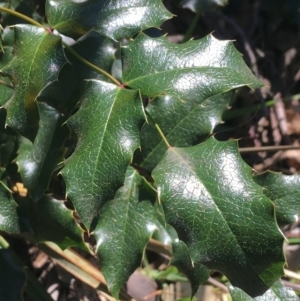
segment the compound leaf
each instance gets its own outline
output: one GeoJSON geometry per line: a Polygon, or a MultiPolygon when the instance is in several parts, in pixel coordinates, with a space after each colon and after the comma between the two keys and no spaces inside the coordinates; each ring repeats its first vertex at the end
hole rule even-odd
{"type": "Polygon", "coordinates": [[[288,224],[293,223],[299,220],[300,214],[300,210],[299,201],[300,193],[299,189],[300,185],[300,179],[299,175],[284,175],[279,173],[271,172],[266,172],[264,173],[253,177],[256,183],[257,183],[265,189],[263,191],[266,196],[270,198],[275,205],[275,209],[277,220],[280,224],[288,224]]]}
{"type": "Polygon", "coordinates": [[[254,299],[252,298],[240,289],[232,286],[230,284],[229,288],[232,299],[232,301],[299,301],[299,299],[293,289],[285,287],[280,280],[279,280],[274,283],[270,289],[266,291],[263,295],[255,298],[254,299]]]}
{"type": "Polygon", "coordinates": [[[83,96],[83,103],[79,111],[67,122],[77,135],[78,141],[77,147],[71,157],[67,160],[64,168],[62,174],[66,182],[68,195],[74,204],[76,210],[85,226],[89,229],[93,218],[97,215],[99,210],[105,202],[113,198],[117,189],[123,185],[127,167],[132,157],[133,152],[139,145],[139,138],[140,126],[144,119],[144,116],[141,98],[138,91],[126,90],[109,83],[94,80],[88,82],[87,88],[83,96]]]}
{"type": "Polygon", "coordinates": [[[231,91],[223,94],[213,96],[207,99],[200,104],[193,102],[182,102],[179,98],[168,96],[157,97],[150,102],[146,109],[147,113],[151,116],[152,123],[145,123],[142,129],[141,140],[142,161],[141,166],[151,171],[159,162],[163,156],[167,148],[153,124],[153,122],[159,125],[170,144],[177,147],[184,147],[197,144],[205,139],[211,134],[213,129],[221,120],[222,113],[227,109],[232,99],[233,93],[231,91]]]}
{"type": "Polygon", "coordinates": [[[15,90],[14,94],[4,106],[7,110],[7,124],[19,132],[20,134],[33,141],[37,133],[39,120],[38,109],[36,99],[41,90],[50,83],[56,80],[62,66],[66,63],[66,59],[64,53],[61,42],[61,38],[52,34],[45,32],[44,29],[29,25],[17,25],[14,27],[15,35],[15,56],[13,60],[1,70],[2,72],[10,78],[14,86],[15,90]]]}
{"type": "Polygon", "coordinates": [[[175,0],[176,3],[184,8],[187,8],[195,12],[199,12],[203,13],[204,11],[217,6],[223,6],[227,4],[228,2],[228,0],[175,0]]]}
{"type": "Polygon", "coordinates": [[[182,44],[172,44],[165,36],[158,38],[151,38],[142,33],[132,43],[122,48],[123,70],[123,83],[132,88],[141,90],[141,94],[150,97],[166,94],[179,97],[182,101],[192,101],[202,103],[206,99],[214,95],[222,93],[241,86],[248,86],[255,89],[263,84],[254,76],[244,62],[241,55],[234,47],[231,41],[220,41],[210,35],[200,40],[192,40],[182,44]]]}
{"type": "Polygon", "coordinates": [[[167,11],[163,5],[161,0],[124,0],[80,1],[58,0],[48,0],[46,6],[46,13],[50,25],[63,34],[68,36],[77,37],[81,36],[92,29],[107,37],[117,40],[121,38],[129,37],[142,30],[151,27],[158,27],[166,20],[172,17],[171,13],[167,11]]]}
{"type": "Polygon", "coordinates": [[[41,119],[40,122],[40,126],[34,143],[25,138],[22,138],[19,151],[19,154],[17,158],[17,163],[19,166],[20,172],[24,185],[28,190],[31,196],[35,201],[41,198],[48,187],[50,179],[54,171],[58,168],[58,164],[63,161],[65,151],[63,147],[64,142],[67,138],[69,133],[67,126],[62,126],[62,124],[65,120],[57,110],[44,103],[39,103],[38,106],[41,119]]]}
{"type": "Polygon", "coordinates": [[[159,196],[163,204],[167,222],[177,231],[179,239],[185,242],[189,249],[193,261],[204,264],[208,268],[218,270],[226,275],[233,284],[253,296],[262,294],[282,275],[284,260],[282,249],[283,238],[276,223],[273,205],[263,193],[263,189],[253,181],[250,168],[241,158],[235,141],[219,142],[212,137],[200,145],[184,148],[170,148],[160,163],[153,171],[153,176],[158,186],[159,196]]]}
{"type": "Polygon", "coordinates": [[[6,177],[3,168],[0,168],[0,230],[9,233],[18,233],[20,232],[17,211],[17,205],[14,200],[9,190],[6,185],[7,185],[6,177]]]}
{"type": "Polygon", "coordinates": [[[154,231],[158,229],[157,225],[156,210],[154,203],[156,199],[156,193],[134,169],[129,167],[126,174],[125,185],[118,190],[114,199],[106,203],[101,210],[98,223],[94,232],[95,237],[97,242],[96,247],[100,260],[101,269],[107,281],[108,287],[116,299],[118,299],[119,290],[135,269],[140,266],[142,257],[147,243],[151,237],[154,231]]]}

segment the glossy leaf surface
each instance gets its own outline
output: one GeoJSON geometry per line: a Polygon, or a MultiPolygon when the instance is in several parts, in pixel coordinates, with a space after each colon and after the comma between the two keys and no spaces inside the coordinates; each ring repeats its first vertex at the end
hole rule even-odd
{"type": "Polygon", "coordinates": [[[206,138],[211,134],[213,129],[221,120],[222,113],[227,109],[232,99],[233,92],[226,93],[214,96],[205,100],[200,104],[193,102],[182,102],[179,98],[168,96],[157,97],[150,102],[146,109],[147,113],[151,116],[149,123],[145,123],[142,129],[141,138],[141,147],[143,159],[141,165],[151,171],[159,162],[167,149],[165,144],[158,133],[156,128],[153,126],[153,122],[159,125],[170,144],[177,147],[184,147],[194,145],[200,142],[206,138]]]}
{"type": "Polygon", "coordinates": [[[63,147],[63,143],[67,139],[69,132],[67,126],[62,126],[64,119],[57,110],[44,103],[38,103],[41,120],[40,123],[40,127],[34,143],[25,138],[22,139],[17,159],[17,163],[19,166],[21,176],[23,180],[24,186],[28,189],[31,196],[35,201],[41,198],[48,187],[49,182],[53,172],[57,169],[59,163],[63,162],[65,151],[63,147]]]}
{"type": "Polygon", "coordinates": [[[270,198],[275,205],[275,209],[277,220],[280,224],[288,224],[293,223],[299,220],[300,214],[300,206],[299,202],[300,196],[300,179],[299,175],[285,175],[278,173],[270,172],[266,172],[259,175],[254,176],[254,181],[264,188],[263,192],[266,196],[270,198]]]}
{"type": "Polygon", "coordinates": [[[178,97],[183,101],[190,101],[201,103],[206,99],[214,95],[222,93],[241,86],[248,86],[252,88],[256,88],[261,86],[261,82],[255,78],[244,62],[240,53],[236,50],[231,42],[227,41],[220,41],[210,35],[200,40],[192,40],[182,44],[173,44],[167,40],[165,36],[158,38],[151,38],[142,33],[131,44],[122,48],[123,70],[123,83],[132,88],[141,90],[142,95],[152,97],[163,94],[167,94],[178,97]]]}
{"type": "Polygon", "coordinates": [[[76,207],[75,208],[86,227],[89,228],[92,221],[104,203],[113,198],[117,189],[123,185],[126,170],[134,151],[139,145],[139,136],[140,126],[144,118],[143,110],[140,96],[138,91],[128,90],[122,89],[112,84],[100,81],[90,81],[83,96],[83,103],[80,110],[67,122],[77,135],[78,143],[74,153],[67,161],[62,173],[67,185],[67,193],[76,207]]]}
{"type": "Polygon", "coordinates": [[[36,202],[30,204],[30,205],[27,209],[31,224],[33,228],[36,240],[38,243],[48,241],[54,242],[63,249],[70,247],[78,247],[87,250],[87,248],[83,241],[83,231],[76,222],[73,216],[73,211],[67,209],[63,202],[55,199],[50,196],[45,195],[45,196],[36,202]]]}
{"type": "Polygon", "coordinates": [[[7,187],[7,179],[4,173],[4,169],[0,167],[0,230],[9,233],[19,233],[20,229],[19,230],[19,225],[17,211],[17,205],[14,200],[10,192],[7,187]]]}
{"type": "Polygon", "coordinates": [[[283,239],[276,223],[273,206],[269,199],[263,194],[262,188],[253,181],[251,174],[251,168],[244,163],[240,157],[236,142],[218,142],[214,138],[210,138],[200,145],[184,148],[170,148],[161,162],[153,171],[153,176],[158,186],[159,196],[164,207],[167,222],[177,231],[179,239],[186,243],[190,251],[192,260],[203,264],[209,268],[218,270],[225,274],[234,285],[241,288],[253,296],[262,294],[282,275],[284,259],[282,252],[283,239]]]}
{"type": "Polygon", "coordinates": [[[129,167],[126,174],[125,185],[117,191],[114,199],[106,203],[101,210],[98,223],[94,233],[97,242],[96,247],[100,260],[100,267],[108,283],[108,287],[116,299],[118,299],[119,290],[135,269],[140,266],[142,257],[147,243],[151,237],[153,232],[158,229],[157,224],[156,211],[154,204],[156,197],[155,193],[152,189],[138,173],[133,168],[129,167]],[[114,255],[112,257],[112,250],[114,255]]]}
{"type": "MultiPolygon", "coordinates": [[[[14,92],[13,87],[8,77],[4,76],[0,74],[1,81],[0,88],[0,107],[2,106],[10,99],[14,92]]],[[[2,53],[0,53],[0,69],[1,69],[11,61],[13,57],[12,50],[14,49],[11,47],[5,46],[2,53]]]]}
{"type": "Polygon", "coordinates": [[[36,99],[41,90],[46,86],[57,79],[58,74],[63,65],[67,62],[63,51],[60,37],[45,32],[44,29],[29,25],[18,25],[14,27],[15,33],[15,43],[14,47],[15,55],[14,59],[2,69],[3,73],[9,76],[14,86],[15,90],[14,94],[5,105],[7,112],[7,124],[16,130],[22,135],[33,141],[38,130],[39,114],[36,99]]]}
{"type": "Polygon", "coordinates": [[[81,1],[57,0],[47,0],[46,11],[50,25],[63,34],[68,36],[77,37],[81,36],[92,29],[103,35],[117,40],[121,38],[130,37],[134,34],[144,29],[151,27],[159,27],[162,22],[173,16],[167,11],[163,5],[161,0],[123,0],[81,1]]]}
{"type": "Polygon", "coordinates": [[[223,6],[227,4],[229,2],[226,0],[175,0],[176,3],[184,8],[187,8],[195,12],[198,12],[203,13],[205,10],[219,6],[223,6]]]}
{"type": "Polygon", "coordinates": [[[232,301],[254,301],[252,300],[259,301],[299,301],[298,297],[293,290],[293,289],[285,287],[281,282],[282,281],[276,281],[268,291],[261,296],[254,298],[252,298],[240,289],[232,286],[229,287],[231,296],[232,297],[232,301]]]}

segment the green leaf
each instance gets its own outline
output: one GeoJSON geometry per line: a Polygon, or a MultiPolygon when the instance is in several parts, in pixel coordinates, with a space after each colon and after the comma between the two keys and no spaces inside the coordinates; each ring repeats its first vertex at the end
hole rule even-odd
{"type": "Polygon", "coordinates": [[[250,167],[240,158],[236,141],[219,142],[212,137],[200,145],[184,148],[169,148],[160,164],[153,170],[153,176],[158,186],[159,196],[164,207],[167,222],[177,231],[179,239],[185,242],[189,249],[193,261],[204,264],[208,268],[218,270],[227,276],[232,283],[252,296],[256,296],[265,292],[283,273],[284,258],[282,251],[283,238],[276,223],[273,205],[263,193],[263,189],[253,181],[250,167]]]}
{"type": "Polygon", "coordinates": [[[58,74],[62,66],[66,63],[66,59],[63,50],[61,42],[61,38],[52,34],[45,32],[44,29],[29,25],[18,25],[14,27],[15,33],[15,56],[13,60],[1,70],[3,73],[9,76],[15,88],[15,93],[5,105],[7,112],[7,124],[16,130],[22,135],[33,141],[37,133],[39,120],[38,109],[36,99],[42,89],[49,84],[57,79],[58,74]]]}
{"type": "Polygon", "coordinates": [[[20,231],[19,226],[19,222],[17,212],[17,205],[14,200],[11,193],[7,187],[7,180],[4,169],[0,168],[0,231],[3,231],[9,233],[19,233],[20,231]]]}
{"type": "Polygon", "coordinates": [[[189,250],[187,246],[183,241],[179,240],[178,236],[175,230],[169,225],[168,230],[169,233],[172,237],[172,245],[173,251],[172,258],[170,264],[178,268],[179,271],[186,275],[189,280],[191,284],[192,292],[192,296],[196,294],[200,284],[206,281],[209,276],[209,272],[207,268],[201,264],[193,262],[191,258],[189,250]]]}
{"type": "Polygon", "coordinates": [[[228,2],[228,0],[175,0],[175,4],[176,3],[184,8],[187,8],[195,12],[200,12],[202,13],[207,10],[213,8],[217,6],[223,6],[227,4],[228,2]]]}
{"type": "Polygon", "coordinates": [[[98,223],[94,232],[96,240],[96,249],[99,256],[101,269],[106,280],[109,289],[114,297],[118,299],[119,290],[135,269],[140,266],[145,248],[154,231],[158,229],[157,224],[156,211],[154,204],[156,197],[156,193],[142,177],[131,167],[129,167],[126,174],[125,185],[118,190],[114,199],[106,203],[101,210],[98,223]]]}
{"type": "Polygon", "coordinates": [[[232,99],[233,94],[231,90],[230,92],[213,96],[207,99],[201,104],[193,102],[182,102],[179,98],[168,96],[157,97],[150,102],[146,109],[147,113],[151,116],[153,123],[145,123],[142,129],[141,138],[142,161],[141,166],[151,171],[159,162],[163,156],[167,148],[153,124],[154,121],[160,127],[170,144],[177,147],[184,147],[197,144],[205,139],[211,134],[213,129],[221,120],[222,113],[227,109],[232,99]]]}
{"type": "Polygon", "coordinates": [[[0,167],[7,167],[15,158],[17,154],[19,142],[19,138],[17,133],[11,129],[7,128],[5,128],[5,124],[6,112],[4,109],[0,109],[0,167]]]}
{"type": "Polygon", "coordinates": [[[29,203],[26,210],[35,234],[36,241],[39,242],[51,241],[57,244],[60,248],[65,249],[69,247],[79,247],[87,251],[87,248],[83,241],[83,231],[76,222],[73,216],[73,211],[67,209],[63,202],[55,199],[50,196],[45,195],[40,201],[29,203]]]}
{"type": "Polygon", "coordinates": [[[153,97],[164,94],[167,94],[178,97],[185,102],[186,100],[201,103],[206,99],[214,95],[222,93],[241,86],[248,86],[253,89],[262,86],[261,82],[257,80],[245,64],[240,53],[234,47],[231,41],[220,41],[210,35],[200,40],[192,40],[182,44],[172,44],[165,36],[158,38],[151,38],[142,33],[132,43],[122,48],[123,68],[123,80],[124,84],[134,89],[140,89],[142,95],[153,97]]]}
{"type": "MultiPolygon", "coordinates": [[[[12,96],[14,91],[11,82],[7,77],[0,74],[0,107],[4,105],[12,96]]],[[[9,46],[4,46],[3,51],[0,55],[0,69],[1,69],[11,61],[13,57],[12,52],[13,48],[9,46]]]]}
{"type": "Polygon", "coordinates": [[[87,88],[82,98],[83,103],[79,111],[67,122],[77,135],[78,141],[77,147],[72,155],[67,161],[62,173],[67,185],[67,194],[71,199],[84,225],[89,229],[91,222],[105,202],[113,198],[117,189],[123,185],[127,167],[132,157],[133,152],[139,145],[139,138],[140,126],[144,119],[143,109],[140,95],[138,91],[126,90],[109,83],[94,80],[88,82],[87,88]]]}
{"type": "Polygon", "coordinates": [[[5,249],[0,246],[0,300],[4,300],[17,301],[23,300],[23,291],[26,284],[26,275],[23,266],[15,261],[12,253],[10,249],[5,249]]]}
{"type": "Polygon", "coordinates": [[[300,186],[300,179],[299,175],[285,175],[278,173],[270,172],[266,172],[259,175],[254,176],[254,181],[264,188],[263,193],[269,198],[270,198],[275,205],[275,209],[277,220],[280,224],[288,224],[293,223],[299,220],[300,216],[300,208],[299,204],[300,192],[299,188],[300,186]]]}
{"type": "Polygon", "coordinates": [[[293,289],[285,287],[282,283],[281,281],[276,281],[268,291],[261,296],[254,298],[255,299],[252,298],[240,289],[232,286],[230,284],[229,288],[232,299],[232,301],[254,301],[252,300],[259,301],[299,301],[298,297],[293,290],[293,289]]]}
{"type": "MultiPolygon", "coordinates": [[[[70,64],[66,64],[62,69],[59,75],[58,81],[56,81],[44,89],[39,97],[39,100],[44,101],[63,111],[67,110],[71,111],[78,102],[82,95],[87,83],[86,79],[97,79],[110,82],[110,80],[102,74],[92,69],[88,66],[84,64],[67,51],[66,50],[67,57],[70,64]]],[[[72,47],[76,52],[89,62],[110,73],[114,59],[115,59],[116,45],[112,40],[108,39],[93,31],[91,31],[76,43],[72,47]]]]}
{"type": "Polygon", "coordinates": [[[68,126],[62,126],[65,119],[57,110],[44,103],[38,103],[40,118],[40,127],[34,143],[25,138],[22,138],[19,151],[19,154],[17,158],[17,163],[19,166],[21,176],[25,187],[28,189],[31,196],[34,200],[39,200],[47,189],[50,179],[53,173],[58,167],[59,163],[63,162],[65,151],[63,145],[69,134],[68,126]]]}
{"type": "Polygon", "coordinates": [[[75,38],[83,35],[87,32],[92,29],[107,37],[117,40],[122,38],[129,37],[142,30],[151,27],[158,27],[166,20],[172,17],[171,13],[167,11],[163,5],[161,0],[113,0],[91,1],[47,0],[46,9],[47,18],[51,26],[63,34],[75,38]]]}

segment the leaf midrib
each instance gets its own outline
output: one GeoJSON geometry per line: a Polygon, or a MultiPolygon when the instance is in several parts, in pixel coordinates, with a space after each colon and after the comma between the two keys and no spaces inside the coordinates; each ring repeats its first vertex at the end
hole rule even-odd
{"type": "MultiPolygon", "coordinates": [[[[181,71],[186,71],[195,69],[196,71],[204,69],[228,70],[232,70],[236,73],[242,78],[242,76],[238,71],[231,67],[225,66],[227,67],[223,67],[205,66],[201,66],[197,67],[193,66],[194,67],[188,67],[180,68],[176,69],[164,70],[149,74],[144,75],[140,77],[138,77],[129,81],[126,81],[124,84],[128,86],[133,83],[137,81],[139,81],[148,77],[149,78],[155,76],[163,75],[164,74],[173,72],[177,73],[181,71]]],[[[243,83],[243,85],[249,85],[252,83],[243,83]]],[[[175,77],[171,78],[174,79],[174,78],[175,77]]]]}

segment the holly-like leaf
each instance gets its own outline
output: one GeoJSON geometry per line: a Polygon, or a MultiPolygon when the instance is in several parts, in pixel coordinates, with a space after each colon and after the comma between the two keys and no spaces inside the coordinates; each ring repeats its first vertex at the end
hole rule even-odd
{"type": "MultiPolygon", "coordinates": [[[[9,78],[0,74],[0,107],[2,106],[10,99],[14,92],[13,87],[9,78]]],[[[5,46],[2,53],[0,53],[0,69],[1,69],[11,61],[13,57],[12,53],[12,49],[14,49],[10,46],[5,46]]]]}
{"type": "Polygon", "coordinates": [[[123,83],[128,86],[135,89],[140,89],[142,95],[153,97],[158,95],[167,94],[178,97],[184,101],[192,101],[202,103],[206,99],[214,95],[222,93],[241,86],[248,86],[255,89],[263,84],[254,76],[245,64],[240,53],[234,47],[231,41],[220,41],[210,35],[200,40],[192,40],[182,44],[172,44],[165,36],[158,38],[151,38],[142,33],[132,43],[122,48],[123,68],[123,83]]]}
{"type": "Polygon", "coordinates": [[[254,181],[264,188],[263,192],[266,196],[270,198],[275,205],[275,209],[277,220],[280,224],[288,224],[293,223],[299,220],[300,214],[300,207],[299,203],[300,193],[299,186],[300,188],[300,179],[299,175],[285,175],[278,173],[270,172],[266,172],[259,175],[254,176],[254,181]]]}
{"type": "Polygon", "coordinates": [[[171,13],[167,11],[163,5],[161,0],[113,0],[91,1],[47,0],[46,9],[47,18],[51,26],[63,34],[75,38],[83,35],[87,32],[92,29],[107,37],[117,40],[122,38],[129,37],[142,30],[151,27],[158,27],[166,20],[172,17],[171,13]]]}
{"type": "Polygon", "coordinates": [[[282,249],[283,238],[278,228],[275,218],[274,208],[271,202],[263,193],[263,189],[253,181],[250,168],[241,158],[235,141],[219,142],[212,137],[203,143],[196,146],[184,148],[169,148],[160,164],[153,170],[153,176],[158,186],[159,196],[163,204],[167,222],[177,231],[179,239],[185,242],[189,249],[193,261],[204,264],[208,268],[218,270],[226,275],[233,284],[253,296],[262,294],[282,275],[284,260],[282,249]]]}
{"type": "Polygon", "coordinates": [[[209,276],[209,272],[207,268],[201,264],[193,262],[191,258],[189,250],[185,243],[179,239],[177,234],[175,230],[169,225],[168,231],[172,238],[172,247],[173,251],[172,258],[170,264],[178,268],[179,271],[186,275],[189,280],[191,284],[192,292],[192,296],[195,295],[199,287],[199,285],[207,280],[209,276]]]}
{"type": "Polygon", "coordinates": [[[77,135],[78,143],[74,153],[66,162],[65,167],[62,171],[67,187],[67,194],[71,199],[84,225],[89,229],[91,222],[105,202],[113,198],[115,193],[123,184],[127,167],[132,157],[133,152],[139,145],[139,136],[140,126],[144,119],[144,116],[141,98],[138,91],[128,90],[120,88],[112,84],[100,81],[93,80],[88,82],[87,88],[83,96],[83,103],[80,110],[67,122],[77,135]]]}
{"type": "Polygon", "coordinates": [[[199,12],[202,13],[207,10],[218,6],[223,6],[227,4],[228,2],[228,0],[175,0],[176,3],[184,8],[187,8],[195,12],[199,12]]]}
{"type": "Polygon", "coordinates": [[[20,172],[24,185],[28,190],[31,196],[35,201],[41,198],[48,187],[50,179],[54,171],[58,168],[58,164],[62,162],[64,158],[65,151],[63,148],[63,144],[69,133],[67,126],[62,126],[62,124],[65,120],[57,110],[44,103],[39,103],[38,106],[41,119],[40,122],[40,127],[34,143],[25,138],[22,138],[19,151],[19,154],[17,158],[17,163],[19,166],[20,172]]]}
{"type": "Polygon", "coordinates": [[[229,288],[232,299],[232,301],[299,301],[299,299],[293,289],[285,287],[280,280],[279,280],[274,283],[270,289],[261,296],[254,298],[252,298],[240,289],[232,286],[230,284],[229,288]]]}
{"type": "Polygon", "coordinates": [[[146,109],[147,113],[151,116],[151,120],[143,126],[141,136],[142,166],[151,171],[159,162],[163,156],[167,148],[153,124],[154,121],[160,127],[170,144],[177,147],[183,147],[195,145],[202,141],[211,134],[213,129],[221,120],[222,113],[227,109],[232,99],[233,93],[231,91],[226,93],[214,96],[205,100],[202,104],[191,102],[182,102],[179,98],[168,96],[157,97],[150,102],[146,109]]]}
{"type": "Polygon", "coordinates": [[[147,243],[151,237],[154,231],[158,229],[157,225],[156,210],[153,203],[156,201],[156,193],[134,169],[129,167],[126,174],[125,185],[118,190],[114,199],[106,203],[101,210],[98,223],[94,233],[97,242],[96,249],[99,256],[101,269],[106,279],[109,289],[115,298],[119,299],[118,295],[121,287],[138,266],[140,266],[142,257],[147,243]]]}
{"type": "Polygon", "coordinates": [[[30,221],[30,223],[34,231],[36,241],[39,242],[51,241],[55,243],[63,249],[70,247],[79,247],[87,251],[87,248],[83,241],[83,231],[76,222],[73,216],[73,211],[67,209],[63,202],[63,201],[58,200],[46,195],[36,202],[32,202],[25,208],[30,221]]]}
{"type": "Polygon", "coordinates": [[[15,56],[13,60],[1,70],[4,74],[9,76],[15,88],[15,92],[8,102],[4,106],[7,110],[7,124],[16,130],[22,135],[33,141],[38,130],[39,115],[36,98],[42,89],[49,84],[56,80],[62,66],[66,63],[66,59],[63,50],[61,42],[61,38],[52,34],[45,32],[44,29],[29,25],[18,25],[14,27],[15,35],[15,56]]]}
{"type": "Polygon", "coordinates": [[[17,205],[14,200],[7,186],[7,180],[5,174],[4,169],[0,168],[0,230],[9,233],[18,233],[20,232],[17,212],[17,205]]]}
{"type": "MultiPolygon", "coordinates": [[[[98,79],[104,81],[110,81],[108,78],[84,64],[67,51],[66,54],[70,64],[66,64],[62,69],[59,75],[58,81],[56,81],[44,89],[38,99],[44,101],[64,111],[72,111],[80,99],[87,84],[87,79],[98,79]]],[[[80,55],[85,59],[103,70],[110,73],[115,57],[116,47],[115,43],[111,40],[102,36],[98,32],[91,31],[71,47],[80,55]]]]}

